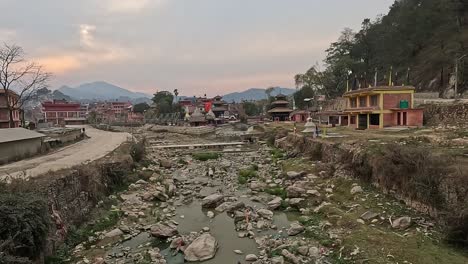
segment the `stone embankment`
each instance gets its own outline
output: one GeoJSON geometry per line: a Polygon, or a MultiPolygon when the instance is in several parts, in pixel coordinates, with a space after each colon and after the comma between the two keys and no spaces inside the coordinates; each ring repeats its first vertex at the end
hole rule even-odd
{"type": "Polygon", "coordinates": [[[438,103],[426,104],[419,106],[424,108],[424,119],[427,125],[435,126],[444,125],[448,125],[462,127],[468,127],[468,102],[456,102],[448,104],[438,103]]]}

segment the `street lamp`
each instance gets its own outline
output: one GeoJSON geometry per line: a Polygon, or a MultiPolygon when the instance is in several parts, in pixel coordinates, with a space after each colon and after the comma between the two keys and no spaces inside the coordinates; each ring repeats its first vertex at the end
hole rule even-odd
{"type": "Polygon", "coordinates": [[[309,109],[310,102],[312,101],[312,98],[305,98],[304,101],[305,102],[307,103],[307,111],[309,115],[309,117],[311,117],[311,113],[309,109]]]}
{"type": "Polygon", "coordinates": [[[455,98],[457,97],[458,91],[458,82],[459,78],[458,76],[458,72],[459,66],[458,68],[459,62],[460,61],[467,56],[468,56],[468,54],[464,54],[466,55],[463,55],[457,59],[455,61],[455,84],[454,88],[455,94],[455,98]]]}

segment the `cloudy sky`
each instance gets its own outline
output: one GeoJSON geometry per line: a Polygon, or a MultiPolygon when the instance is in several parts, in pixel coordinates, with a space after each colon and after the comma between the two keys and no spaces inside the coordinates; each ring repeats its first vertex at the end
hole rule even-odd
{"type": "Polygon", "coordinates": [[[177,88],[184,95],[220,94],[249,88],[275,86],[294,87],[293,76],[324,59],[324,50],[337,38],[344,27],[358,28],[365,17],[374,18],[379,14],[386,13],[394,0],[191,0],[0,0],[0,42],[14,43],[23,47],[28,57],[43,64],[54,76],[51,82],[51,88],[67,85],[73,86],[92,81],[106,81],[131,90],[153,93],[157,90],[172,90],[177,88]]]}

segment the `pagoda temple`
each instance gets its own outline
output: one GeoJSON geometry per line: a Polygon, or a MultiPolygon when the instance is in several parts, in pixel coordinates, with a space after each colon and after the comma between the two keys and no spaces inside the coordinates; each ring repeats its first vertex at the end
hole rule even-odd
{"type": "Polygon", "coordinates": [[[291,112],[293,112],[293,111],[289,106],[289,101],[288,101],[286,96],[282,94],[278,94],[275,98],[275,102],[274,100],[271,105],[272,107],[268,112],[268,113],[271,117],[273,121],[289,121],[289,117],[291,112]]]}

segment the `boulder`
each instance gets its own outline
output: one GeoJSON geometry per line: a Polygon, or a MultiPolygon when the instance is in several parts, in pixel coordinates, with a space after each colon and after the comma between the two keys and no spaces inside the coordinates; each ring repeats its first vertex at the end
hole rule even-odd
{"type": "Polygon", "coordinates": [[[224,196],[220,194],[213,194],[203,198],[202,203],[202,207],[205,208],[215,208],[219,205],[224,201],[224,196]]]}
{"type": "Polygon", "coordinates": [[[218,243],[216,239],[212,235],[208,233],[204,233],[193,241],[184,251],[185,256],[185,260],[191,262],[204,261],[210,259],[214,257],[218,248],[218,243]]]}
{"type": "Polygon", "coordinates": [[[261,216],[263,218],[267,219],[271,219],[273,218],[273,214],[275,214],[271,211],[266,209],[259,209],[258,211],[257,209],[257,214],[261,216]]]}
{"type": "Polygon", "coordinates": [[[289,204],[291,207],[298,208],[305,204],[305,199],[301,198],[292,198],[289,200],[289,204]]]}
{"type": "Polygon", "coordinates": [[[271,263],[274,264],[284,264],[284,257],[282,256],[275,256],[277,257],[273,257],[271,260],[271,263]]]}
{"type": "Polygon", "coordinates": [[[302,225],[298,222],[294,222],[292,223],[291,223],[290,227],[287,232],[289,236],[294,236],[304,231],[305,229],[303,225],[302,225]]]}
{"type": "Polygon", "coordinates": [[[220,205],[214,209],[218,212],[222,212],[227,211],[228,213],[236,210],[241,209],[245,207],[245,205],[243,202],[239,201],[235,202],[225,202],[220,205]]]}
{"type": "Polygon", "coordinates": [[[281,197],[277,197],[275,198],[269,202],[268,203],[267,205],[270,210],[274,210],[280,207],[283,200],[281,197]]]}
{"type": "Polygon", "coordinates": [[[350,191],[351,194],[353,195],[358,193],[362,193],[363,191],[362,187],[357,185],[353,187],[352,188],[350,191]]]}
{"type": "Polygon", "coordinates": [[[170,169],[172,166],[172,162],[170,160],[166,159],[160,159],[159,162],[161,167],[165,168],[166,169],[170,169]]]}
{"type": "Polygon", "coordinates": [[[318,247],[310,247],[308,251],[308,254],[310,257],[317,258],[320,256],[320,251],[318,247]]]}
{"type": "Polygon", "coordinates": [[[105,237],[110,238],[111,238],[123,235],[124,233],[121,229],[117,228],[115,229],[114,229],[110,231],[105,234],[105,237]]]}
{"type": "Polygon", "coordinates": [[[289,198],[298,198],[302,196],[302,195],[306,193],[306,190],[302,188],[295,186],[288,186],[286,190],[289,198]]]}
{"type": "Polygon", "coordinates": [[[166,238],[171,237],[178,234],[177,228],[175,226],[167,224],[161,223],[159,223],[151,227],[151,232],[150,230],[151,235],[157,237],[162,238],[166,238]]]}
{"type": "Polygon", "coordinates": [[[406,217],[402,217],[395,219],[392,223],[392,228],[397,229],[406,229],[411,226],[411,221],[412,221],[411,217],[405,216],[406,217]]]}
{"type": "Polygon", "coordinates": [[[360,218],[367,221],[377,217],[379,216],[379,214],[374,212],[368,211],[367,211],[361,215],[360,218]]]}
{"type": "Polygon", "coordinates": [[[254,254],[248,254],[247,256],[246,254],[245,260],[251,262],[258,260],[258,257],[254,254]]]}
{"type": "Polygon", "coordinates": [[[251,190],[256,191],[263,191],[265,189],[266,185],[265,183],[257,181],[252,181],[249,186],[251,190]]]}

